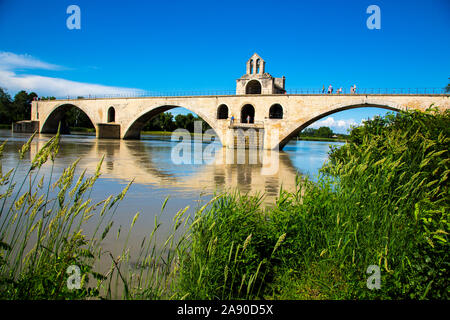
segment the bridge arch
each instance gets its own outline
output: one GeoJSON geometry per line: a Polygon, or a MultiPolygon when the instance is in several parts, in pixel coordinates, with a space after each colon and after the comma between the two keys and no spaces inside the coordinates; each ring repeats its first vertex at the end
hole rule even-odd
{"type": "Polygon", "coordinates": [[[339,104],[331,106],[328,111],[320,113],[314,114],[304,119],[306,121],[300,121],[289,126],[288,133],[281,136],[279,144],[274,147],[280,150],[293,138],[301,131],[313,123],[327,116],[343,111],[352,109],[363,108],[379,108],[397,112],[402,110],[397,104],[389,102],[380,102],[376,101],[378,102],[352,104],[350,105],[345,105],[339,104]]]}
{"type": "Polygon", "coordinates": [[[196,114],[206,122],[207,122],[212,129],[216,132],[218,138],[222,143],[222,138],[219,131],[218,131],[214,121],[212,120],[202,112],[197,110],[194,108],[177,105],[163,105],[159,106],[152,106],[147,108],[129,122],[125,127],[123,139],[140,139],[140,133],[142,129],[146,124],[146,123],[159,114],[178,107],[186,109],[196,114]]]}
{"type": "MultiPolygon", "coordinates": [[[[86,115],[89,120],[91,125],[96,131],[95,122],[90,114],[88,110],[86,110],[83,106],[70,103],[64,103],[54,107],[48,114],[46,118],[44,119],[43,124],[40,131],[42,133],[56,133],[58,129],[59,123],[64,120],[65,116],[70,109],[75,108],[79,110],[86,115]]],[[[69,128],[64,124],[66,123],[61,123],[60,133],[70,133],[69,128]]]]}

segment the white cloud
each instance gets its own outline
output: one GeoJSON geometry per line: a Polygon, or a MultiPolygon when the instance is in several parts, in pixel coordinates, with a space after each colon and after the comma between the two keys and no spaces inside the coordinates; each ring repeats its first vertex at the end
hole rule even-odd
{"type": "Polygon", "coordinates": [[[311,128],[317,129],[323,126],[329,127],[334,131],[332,132],[341,133],[346,133],[348,129],[352,126],[355,126],[360,125],[353,119],[336,120],[332,117],[330,116],[314,123],[309,126],[311,128]]]}
{"type": "Polygon", "coordinates": [[[61,66],[56,65],[44,62],[27,54],[20,54],[20,55],[9,52],[0,52],[0,69],[6,70],[25,69],[36,69],[55,70],[59,70],[66,69],[61,66]]]}
{"type": "Polygon", "coordinates": [[[17,74],[15,70],[28,69],[63,70],[67,68],[45,62],[26,54],[22,55],[18,55],[10,52],[0,52],[0,87],[6,88],[9,91],[14,92],[25,90],[29,92],[33,91],[42,96],[54,96],[58,98],[80,96],[84,96],[121,95],[136,95],[144,92],[140,89],[117,87],[97,84],[73,81],[61,78],[53,77],[49,77],[32,74],[17,74]]]}
{"type": "Polygon", "coordinates": [[[15,91],[25,90],[29,92],[33,91],[42,96],[53,96],[62,98],[68,96],[83,96],[87,97],[89,95],[93,96],[112,95],[135,95],[143,92],[140,89],[126,88],[79,82],[58,78],[47,77],[36,75],[18,75],[11,71],[4,71],[0,70],[0,87],[4,87],[11,91],[17,92],[15,91]]]}

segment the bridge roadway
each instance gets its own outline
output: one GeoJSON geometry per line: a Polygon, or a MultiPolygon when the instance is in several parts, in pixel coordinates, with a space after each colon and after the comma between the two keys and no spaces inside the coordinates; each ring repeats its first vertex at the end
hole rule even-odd
{"type": "Polygon", "coordinates": [[[433,105],[442,110],[450,108],[450,95],[445,94],[286,94],[247,94],[243,95],[193,96],[122,98],[109,98],[62,100],[33,101],[31,120],[40,133],[55,133],[67,107],[74,106],[82,110],[94,124],[98,138],[139,139],[141,130],[150,119],[158,114],[176,107],[183,107],[195,113],[203,119],[212,127],[223,146],[233,148],[236,140],[235,136],[237,131],[248,132],[253,130],[258,132],[262,148],[281,150],[289,140],[306,127],[324,117],[340,111],[356,108],[367,107],[377,107],[395,111],[410,109],[424,110],[433,105]],[[230,124],[230,119],[233,114],[235,119],[234,124],[230,124]],[[244,124],[249,116],[252,123],[244,124]]]}

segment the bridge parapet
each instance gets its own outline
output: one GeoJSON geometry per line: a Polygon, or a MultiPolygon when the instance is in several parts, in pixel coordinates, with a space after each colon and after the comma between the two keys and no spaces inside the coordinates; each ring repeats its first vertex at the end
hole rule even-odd
{"type": "MultiPolygon", "coordinates": [[[[123,99],[146,98],[155,98],[194,97],[219,97],[232,96],[239,97],[243,96],[274,95],[310,95],[333,96],[377,95],[431,95],[439,95],[448,96],[449,94],[445,88],[430,87],[428,88],[357,88],[356,93],[351,93],[349,88],[343,88],[340,94],[335,91],[331,94],[323,92],[321,88],[308,88],[286,89],[286,93],[264,94],[236,94],[236,90],[218,90],[196,91],[171,91],[164,92],[144,91],[140,91],[127,94],[123,94],[87,95],[81,98],[78,96],[73,96],[57,97],[57,100],[82,100],[105,99],[123,99]]],[[[55,101],[53,100],[38,100],[41,101],[55,101]]]]}

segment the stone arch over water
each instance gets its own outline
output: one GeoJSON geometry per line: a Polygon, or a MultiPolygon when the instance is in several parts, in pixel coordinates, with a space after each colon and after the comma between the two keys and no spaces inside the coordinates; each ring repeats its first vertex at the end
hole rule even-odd
{"type": "Polygon", "coordinates": [[[197,111],[193,108],[186,107],[177,105],[164,105],[155,107],[153,106],[144,109],[139,115],[135,117],[130,121],[125,129],[123,139],[140,139],[140,133],[146,123],[159,114],[178,107],[186,109],[194,113],[200,117],[204,121],[216,132],[218,138],[222,143],[222,138],[219,133],[216,126],[216,121],[215,121],[197,110],[197,111]]]}
{"type": "Polygon", "coordinates": [[[74,104],[68,103],[63,103],[65,104],[58,105],[49,113],[47,117],[44,121],[42,127],[40,131],[42,133],[56,133],[60,124],[61,124],[60,132],[66,134],[70,133],[69,127],[65,123],[67,112],[72,109],[75,108],[83,113],[89,120],[92,127],[96,129],[94,123],[95,123],[89,113],[82,106],[74,104]]]}
{"type": "Polygon", "coordinates": [[[275,148],[276,149],[282,150],[285,145],[301,131],[313,123],[320,120],[325,117],[342,111],[359,108],[377,108],[384,109],[397,112],[402,110],[394,104],[388,103],[384,104],[370,103],[365,103],[367,104],[341,105],[331,106],[329,111],[313,115],[304,121],[299,122],[291,126],[288,130],[289,133],[283,137],[281,137],[280,141],[275,148]]]}

